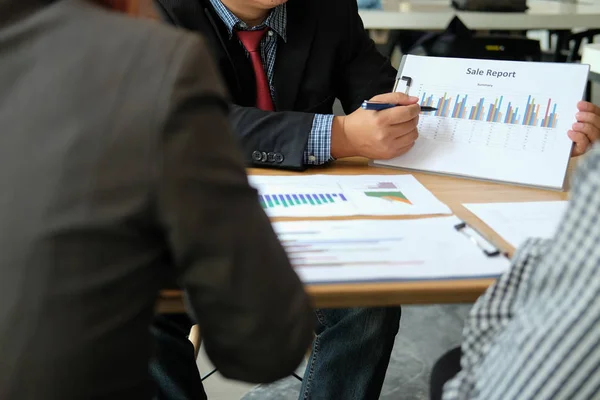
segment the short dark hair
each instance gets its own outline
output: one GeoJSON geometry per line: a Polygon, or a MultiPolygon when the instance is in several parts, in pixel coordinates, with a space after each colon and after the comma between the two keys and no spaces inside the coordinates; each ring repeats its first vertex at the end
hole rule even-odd
{"type": "Polygon", "coordinates": [[[135,1],[125,0],[90,0],[93,2],[100,5],[114,10],[123,12],[128,13],[132,11],[132,9],[135,5],[135,1]]]}

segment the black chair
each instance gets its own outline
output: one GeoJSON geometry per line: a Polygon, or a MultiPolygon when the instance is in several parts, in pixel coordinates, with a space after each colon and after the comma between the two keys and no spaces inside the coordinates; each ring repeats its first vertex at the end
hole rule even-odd
{"type": "Polygon", "coordinates": [[[443,388],[446,383],[452,379],[460,372],[461,368],[460,359],[461,361],[462,351],[460,347],[456,347],[445,354],[436,362],[432,369],[430,380],[430,400],[442,400],[443,388]]]}
{"type": "Polygon", "coordinates": [[[552,30],[548,32],[548,36],[550,45],[553,50],[551,61],[556,62],[575,62],[580,60],[580,55],[579,53],[581,46],[584,42],[593,43],[596,36],[600,35],[600,29],[590,29],[580,32],[574,33],[569,30],[552,30]]]}
{"type": "Polygon", "coordinates": [[[392,58],[395,50],[398,49],[401,54],[407,54],[417,41],[429,33],[424,31],[406,30],[390,30],[387,43],[376,46],[381,53],[388,58],[392,58]]]}
{"type": "MultiPolygon", "coordinates": [[[[594,43],[595,37],[596,36],[600,35],[600,29],[592,29],[580,32],[571,34],[569,37],[570,46],[566,62],[577,62],[581,61],[581,56],[580,52],[582,44],[587,43],[594,43]]],[[[585,101],[591,101],[592,95],[591,91],[592,87],[591,81],[588,81],[586,86],[585,97],[585,101]]]]}
{"type": "Polygon", "coordinates": [[[464,36],[442,35],[428,42],[421,43],[418,47],[411,50],[411,54],[421,54],[431,56],[498,60],[521,61],[541,61],[542,54],[539,41],[524,37],[506,36],[464,36]]]}
{"type": "Polygon", "coordinates": [[[541,49],[539,41],[524,37],[504,36],[475,36],[471,37],[457,37],[439,40],[432,44],[428,52],[429,55],[438,56],[467,58],[480,59],[501,60],[518,61],[541,61],[541,49]]]}
{"type": "Polygon", "coordinates": [[[478,35],[467,27],[459,18],[455,17],[444,32],[430,34],[420,39],[411,50],[409,54],[418,54],[432,56],[498,60],[521,61],[541,61],[542,54],[539,41],[522,36],[500,35],[478,35]]]}

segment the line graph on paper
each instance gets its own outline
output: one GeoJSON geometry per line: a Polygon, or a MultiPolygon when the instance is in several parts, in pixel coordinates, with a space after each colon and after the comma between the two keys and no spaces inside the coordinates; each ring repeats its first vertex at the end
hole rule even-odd
{"type": "Polygon", "coordinates": [[[481,146],[533,152],[543,152],[555,140],[556,128],[561,117],[560,106],[552,97],[541,94],[492,94],[484,89],[480,91],[467,91],[449,87],[427,87],[420,85],[417,94],[420,106],[434,106],[439,110],[421,115],[419,123],[419,130],[421,137],[439,142],[458,142],[481,146]]]}

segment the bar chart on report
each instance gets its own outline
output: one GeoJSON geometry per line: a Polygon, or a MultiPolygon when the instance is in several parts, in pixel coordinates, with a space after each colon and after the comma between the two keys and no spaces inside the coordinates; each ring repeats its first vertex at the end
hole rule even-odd
{"type": "Polygon", "coordinates": [[[466,91],[458,88],[419,87],[420,105],[436,107],[437,111],[425,113],[420,120],[419,127],[420,134],[425,138],[439,141],[468,143],[481,146],[505,148],[514,150],[542,152],[554,141],[560,116],[557,111],[561,107],[552,97],[541,94],[529,94],[491,95],[487,92],[466,91]]]}
{"type": "Polygon", "coordinates": [[[450,211],[411,175],[396,176],[376,175],[348,176],[317,175],[288,177],[280,176],[250,176],[250,183],[259,191],[258,202],[268,215],[275,217],[290,216],[334,216],[357,215],[411,215],[445,213],[450,211]]]}
{"type": "Polygon", "coordinates": [[[273,193],[269,194],[263,194],[259,195],[259,202],[263,208],[276,208],[281,207],[285,208],[299,206],[309,206],[313,207],[336,203],[336,202],[347,202],[347,200],[343,193],[290,193],[276,194],[273,193]]]}
{"type": "Polygon", "coordinates": [[[541,104],[537,103],[535,97],[529,95],[520,108],[518,103],[504,101],[504,96],[500,96],[493,99],[488,99],[476,96],[471,100],[467,94],[457,94],[454,98],[446,92],[435,100],[433,94],[429,95],[424,90],[421,97],[421,105],[435,107],[439,110],[428,114],[432,116],[459,119],[465,119],[493,123],[516,124],[526,126],[538,126],[544,128],[555,128],[557,123],[556,104],[549,97],[544,108],[540,110],[541,104]],[[475,103],[467,108],[467,100],[475,103]]]}

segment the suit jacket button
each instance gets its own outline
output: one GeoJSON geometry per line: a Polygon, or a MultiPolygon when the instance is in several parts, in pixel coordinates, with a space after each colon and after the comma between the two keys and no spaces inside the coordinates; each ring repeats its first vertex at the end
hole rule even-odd
{"type": "Polygon", "coordinates": [[[268,158],[267,154],[266,152],[262,152],[261,155],[261,162],[266,162],[268,158]]]}
{"type": "Polygon", "coordinates": [[[257,162],[261,161],[262,156],[261,152],[257,151],[254,151],[252,154],[252,159],[257,162]]]}
{"type": "Polygon", "coordinates": [[[271,152],[270,151],[267,155],[267,161],[271,163],[273,163],[275,160],[275,153],[271,152]]]}
{"type": "Polygon", "coordinates": [[[284,156],[280,153],[275,153],[275,162],[280,163],[282,163],[284,160],[284,156]]]}

